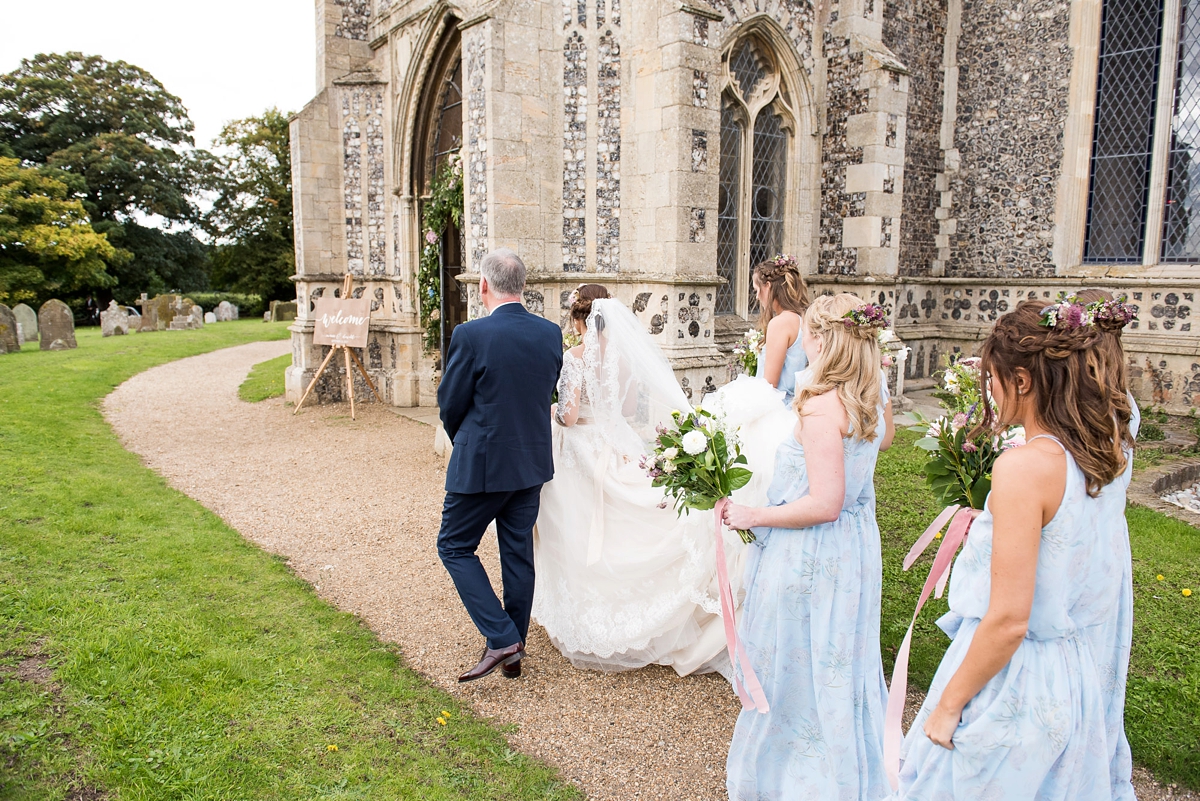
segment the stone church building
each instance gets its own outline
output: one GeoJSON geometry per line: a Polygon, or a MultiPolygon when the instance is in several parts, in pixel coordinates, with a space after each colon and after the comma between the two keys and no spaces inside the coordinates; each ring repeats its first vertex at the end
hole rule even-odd
{"type": "MultiPolygon", "coordinates": [[[[908,386],[927,384],[946,353],[972,349],[997,317],[1023,299],[1096,286],[1128,295],[1140,318],[1125,335],[1135,393],[1178,412],[1200,404],[1200,331],[1192,333],[1191,305],[1200,286],[1200,167],[1191,156],[1200,143],[1200,0],[388,0],[317,0],[318,94],[292,121],[298,302],[287,394],[295,401],[324,355],[311,341],[314,299],[338,293],[345,270],[355,274],[355,295],[372,298],[371,336],[363,358],[389,403],[408,406],[433,402],[438,354],[424,349],[418,275],[430,190],[446,159],[462,156],[464,208],[462,231],[450,226],[438,243],[443,294],[437,338],[478,311],[476,271],[481,255],[498,246],[514,247],[530,268],[526,307],[563,322],[567,295],[581,281],[601,282],[631,306],[671,359],[694,401],[728,378],[728,348],[756,313],[749,277],[751,265],[780,251],[796,255],[814,292],[849,291],[886,304],[912,354],[904,366],[908,386]]],[[[338,399],[344,378],[334,373],[319,392],[338,399]]]]}

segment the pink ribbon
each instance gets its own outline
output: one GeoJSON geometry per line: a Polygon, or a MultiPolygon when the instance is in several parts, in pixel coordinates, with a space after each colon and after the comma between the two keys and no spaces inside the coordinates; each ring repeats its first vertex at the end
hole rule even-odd
{"type": "Polygon", "coordinates": [[[900,750],[903,736],[902,721],[906,699],[908,666],[912,634],[916,619],[930,595],[936,589],[935,597],[942,598],[956,551],[965,539],[973,521],[981,512],[975,509],[951,505],[943,510],[918,539],[903,562],[903,569],[907,571],[949,521],[949,528],[937,551],[929,574],[925,582],[908,629],[897,654],[885,717],[884,752],[885,767],[893,790],[898,789],[898,774],[900,763],[900,750]]]}
{"type": "Polygon", "coordinates": [[[726,634],[728,653],[733,667],[732,678],[734,688],[744,709],[754,709],[763,714],[769,712],[769,704],[744,647],[737,634],[734,612],[734,599],[728,575],[723,539],[723,513],[730,501],[725,498],[718,501],[714,509],[715,519],[716,558],[722,617],[726,634]],[[745,687],[739,679],[737,668],[740,661],[745,687]]]}

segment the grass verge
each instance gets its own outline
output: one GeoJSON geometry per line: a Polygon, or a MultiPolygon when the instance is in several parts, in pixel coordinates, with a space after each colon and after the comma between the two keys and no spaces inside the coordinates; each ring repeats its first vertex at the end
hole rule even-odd
{"type": "Polygon", "coordinates": [[[383,645],[356,619],[323,602],[279,560],[250,545],[212,513],[176,491],[122,448],[98,411],[98,401],[127,377],[160,363],[249,341],[287,337],[286,326],[244,320],[187,332],[168,332],[102,339],[96,329],[78,331],[79,349],[67,352],[25,351],[0,358],[0,765],[0,799],[100,799],[559,799],[579,796],[544,765],[511,750],[502,735],[406,668],[393,648],[383,645]]]}
{"type": "MultiPolygon", "coordinates": [[[[1132,550],[1135,603],[1134,639],[1126,701],[1126,729],[1135,762],[1147,768],[1162,782],[1174,782],[1200,790],[1200,684],[1200,530],[1143,507],[1132,506],[1127,509],[1132,550]],[[1190,598],[1182,595],[1184,588],[1192,589],[1190,598]]],[[[924,452],[912,446],[918,435],[898,430],[894,447],[881,455],[877,470],[878,516],[883,546],[883,593],[881,638],[888,677],[932,560],[933,548],[907,573],[902,570],[902,560],[913,543],[939,510],[923,479],[924,452]]],[[[946,599],[929,599],[914,632],[910,663],[910,687],[927,689],[949,640],[934,623],[948,609],[946,599]]]]}
{"type": "Polygon", "coordinates": [[[285,369],[291,365],[293,355],[289,353],[273,359],[259,363],[253,366],[247,377],[238,388],[238,395],[243,401],[252,402],[257,402],[284,395],[285,391],[285,369]]]}

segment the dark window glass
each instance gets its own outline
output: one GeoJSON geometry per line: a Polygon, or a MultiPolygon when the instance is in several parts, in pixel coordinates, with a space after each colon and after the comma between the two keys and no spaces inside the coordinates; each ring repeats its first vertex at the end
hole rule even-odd
{"type": "Polygon", "coordinates": [[[462,76],[462,63],[460,58],[445,78],[445,85],[443,89],[434,144],[434,176],[440,170],[442,161],[448,154],[459,152],[461,147],[463,115],[461,86],[462,76]]]}
{"type": "MultiPolygon", "coordinates": [[[[751,267],[780,253],[782,246],[787,137],[778,114],[768,107],[760,111],[754,124],[750,228],[750,243],[749,262],[751,267]]],[[[751,286],[750,293],[750,312],[757,312],[757,301],[751,286]]]]}
{"type": "Polygon", "coordinates": [[[719,276],[728,282],[717,287],[716,296],[716,313],[721,314],[731,314],[736,312],[736,288],[738,268],[738,257],[739,203],[742,141],[742,128],[736,120],[733,101],[724,97],[722,102],[719,180],[717,264],[719,276]]]}
{"type": "Polygon", "coordinates": [[[1084,259],[1085,263],[1141,263],[1145,238],[1145,225],[1156,105],[1163,10],[1162,0],[1105,0],[1101,37],[1095,123],[1084,259]]]}
{"type": "Polygon", "coordinates": [[[1177,62],[1177,69],[1165,203],[1162,262],[1200,262],[1200,0],[1183,0],[1181,11],[1181,24],[1177,62]]]}

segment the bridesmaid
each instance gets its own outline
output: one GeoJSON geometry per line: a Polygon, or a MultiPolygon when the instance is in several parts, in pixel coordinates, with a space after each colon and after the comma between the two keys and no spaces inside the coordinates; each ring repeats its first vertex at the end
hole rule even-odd
{"type": "Polygon", "coordinates": [[[774,259],[759,263],[753,271],[752,282],[761,311],[758,325],[764,339],[756,376],[765,378],[772,386],[784,391],[786,404],[791,405],[795,394],[796,374],[809,364],[802,342],[803,317],[809,305],[808,289],[793,257],[781,254],[774,259]]]}
{"type": "Polygon", "coordinates": [[[1133,796],[1113,728],[1111,710],[1124,708],[1123,682],[1112,682],[1111,669],[1125,676],[1129,652],[1114,656],[1110,635],[1121,629],[1123,589],[1131,569],[1123,511],[1129,419],[1118,414],[1099,351],[1104,336],[1080,303],[1027,300],[999,321],[981,348],[981,368],[984,374],[984,424],[990,427],[1024,425],[1028,444],[1005,452],[995,463],[991,493],[953,570],[949,595],[950,611],[938,623],[953,638],[903,747],[897,799],[983,798],[1105,801],[1133,796]]]}
{"type": "Polygon", "coordinates": [[[802,343],[812,364],[812,379],[801,390],[794,405],[800,417],[793,434],[779,446],[766,508],[729,505],[724,519],[731,528],[753,529],[757,539],[750,548],[746,571],[747,592],[741,629],[752,664],[769,702],[770,712],[743,711],[738,719],[727,762],[727,788],[732,801],[808,799],[882,799],[889,791],[882,755],[885,689],[879,642],[882,571],[880,537],[875,515],[873,476],[878,453],[889,446],[894,432],[882,377],[877,331],[884,322],[882,310],[848,294],[818,298],[806,311],[802,343]]]}

